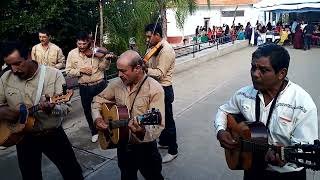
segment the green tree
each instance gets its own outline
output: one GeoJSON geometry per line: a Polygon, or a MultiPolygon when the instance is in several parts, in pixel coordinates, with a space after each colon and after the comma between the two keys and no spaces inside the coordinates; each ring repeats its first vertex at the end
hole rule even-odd
{"type": "MultiPolygon", "coordinates": [[[[135,37],[141,54],[145,53],[146,45],[145,47],[144,28],[145,25],[152,22],[155,23],[160,14],[161,16],[160,20],[158,23],[162,25],[164,39],[167,37],[167,23],[166,10],[171,7],[176,13],[177,26],[179,29],[183,29],[185,21],[188,15],[194,13],[197,8],[196,0],[133,0],[121,1],[109,0],[106,4],[104,13],[106,25],[106,31],[108,39],[110,43],[109,48],[118,50],[119,51],[123,51],[128,48],[128,41],[130,37],[135,37]]],[[[208,5],[210,5],[210,0],[208,0],[208,5]]]]}
{"type": "Polygon", "coordinates": [[[128,49],[129,45],[129,41],[130,37],[135,37],[138,48],[139,46],[139,51],[143,54],[145,50],[145,41],[144,32],[143,32],[145,24],[149,23],[155,18],[156,6],[148,0],[141,0],[137,1],[107,1],[106,5],[104,9],[104,13],[106,36],[109,42],[107,47],[113,51],[119,54],[128,49]]]}
{"type": "Polygon", "coordinates": [[[81,30],[94,31],[95,25],[98,20],[97,1],[95,0],[35,0],[2,0],[0,10],[2,12],[0,16],[0,23],[1,27],[0,32],[0,36],[1,40],[16,39],[23,41],[30,47],[39,42],[37,35],[37,32],[41,29],[46,28],[51,34],[51,40],[60,46],[63,50],[65,54],[71,49],[75,47],[75,41],[74,39],[77,32],[81,30]]]}

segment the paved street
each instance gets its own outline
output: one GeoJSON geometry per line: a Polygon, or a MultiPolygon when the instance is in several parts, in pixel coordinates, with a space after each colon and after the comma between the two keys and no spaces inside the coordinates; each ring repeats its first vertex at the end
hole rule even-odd
{"type": "MultiPolygon", "coordinates": [[[[249,47],[218,58],[194,67],[186,71],[176,74],[174,78],[175,100],[173,107],[176,121],[178,137],[179,155],[176,160],[163,166],[163,174],[167,180],[238,180],[242,179],[242,171],[230,171],[226,165],[223,151],[216,139],[212,123],[217,108],[229,98],[237,89],[250,83],[250,76],[249,71],[250,67],[251,53],[257,48],[253,47],[249,47]]],[[[90,143],[90,136],[81,108],[80,100],[73,101],[73,112],[69,114],[69,119],[64,125],[72,143],[74,145],[77,156],[85,172],[86,179],[91,180],[105,179],[112,180],[118,180],[120,176],[118,166],[117,168],[116,154],[114,150],[102,151],[94,144],[90,143]]],[[[320,86],[318,82],[320,62],[320,48],[309,51],[304,51],[288,48],[291,58],[291,63],[289,69],[289,78],[293,81],[299,84],[309,92],[314,100],[318,108],[320,107],[320,86]]],[[[20,173],[18,169],[14,148],[10,148],[0,153],[0,159],[1,179],[7,180],[21,179],[20,173]]],[[[45,158],[43,162],[44,179],[54,180],[62,179],[56,167],[45,158]]],[[[320,173],[309,172],[308,176],[308,180],[320,180],[320,173]]],[[[161,150],[162,155],[166,152],[161,150]]]]}

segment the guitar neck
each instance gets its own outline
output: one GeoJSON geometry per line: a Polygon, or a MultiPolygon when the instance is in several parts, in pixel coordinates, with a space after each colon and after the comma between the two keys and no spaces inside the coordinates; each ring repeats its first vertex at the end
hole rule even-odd
{"type": "MultiPolygon", "coordinates": [[[[123,127],[127,127],[130,120],[131,119],[122,119],[124,120],[110,121],[109,120],[109,125],[110,129],[114,129],[123,127]]],[[[152,123],[151,121],[151,123],[143,121],[141,121],[137,122],[141,125],[155,125],[158,123],[152,123]]]]}
{"type": "Polygon", "coordinates": [[[32,115],[36,112],[40,110],[40,105],[38,104],[36,105],[35,105],[29,108],[28,111],[30,115],[32,115]]]}
{"type": "Polygon", "coordinates": [[[241,150],[245,152],[250,152],[265,153],[267,152],[269,148],[273,148],[274,146],[267,144],[259,144],[251,141],[245,140],[241,140],[241,150]]]}
{"type": "Polygon", "coordinates": [[[110,121],[109,122],[110,129],[115,129],[123,127],[127,127],[130,120],[126,119],[126,120],[110,121]]]}

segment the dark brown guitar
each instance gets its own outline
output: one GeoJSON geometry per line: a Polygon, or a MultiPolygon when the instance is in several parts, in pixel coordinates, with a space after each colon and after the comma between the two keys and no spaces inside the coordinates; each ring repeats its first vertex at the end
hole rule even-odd
{"type": "MultiPolygon", "coordinates": [[[[128,125],[130,118],[129,112],[126,106],[121,106],[109,104],[103,104],[101,112],[104,120],[108,125],[108,129],[104,131],[98,131],[99,139],[98,139],[101,149],[109,149],[116,148],[120,142],[128,142],[129,138],[129,130],[128,125]]],[[[153,109],[146,113],[137,117],[138,123],[142,125],[157,125],[161,124],[161,112],[157,109],[153,109]]]]}
{"type": "Polygon", "coordinates": [[[239,147],[233,150],[225,149],[225,155],[227,164],[230,169],[235,170],[241,170],[258,169],[265,168],[267,164],[264,159],[266,153],[270,148],[279,154],[282,160],[286,162],[290,162],[302,167],[309,168],[313,170],[320,170],[320,140],[315,140],[313,145],[311,144],[299,144],[292,146],[284,147],[274,146],[268,144],[267,128],[263,123],[259,122],[246,122],[243,116],[238,114],[227,114],[227,130],[238,143],[239,141],[239,147]]]}
{"type": "MultiPolygon", "coordinates": [[[[40,110],[39,104],[36,105],[31,107],[27,107],[26,105],[22,104],[19,107],[20,115],[19,120],[15,123],[0,120],[0,146],[2,146],[9,147],[17,144],[23,137],[25,133],[31,131],[33,127],[36,120],[35,119],[33,115],[36,112],[40,110]]],[[[60,95],[54,96],[48,99],[50,103],[55,104],[63,103],[66,102],[70,101],[71,98],[73,94],[73,90],[67,90],[64,95],[60,95]]]]}

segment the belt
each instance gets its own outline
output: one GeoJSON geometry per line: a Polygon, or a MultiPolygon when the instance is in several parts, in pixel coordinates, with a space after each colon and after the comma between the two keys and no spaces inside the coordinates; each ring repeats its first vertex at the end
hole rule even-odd
{"type": "Polygon", "coordinates": [[[80,83],[81,86],[93,86],[98,84],[104,81],[104,79],[100,79],[100,80],[94,82],[84,83],[80,83]]]}
{"type": "Polygon", "coordinates": [[[34,131],[29,133],[30,135],[35,136],[44,136],[58,131],[58,128],[50,128],[52,129],[47,129],[39,131],[34,131]]]}

